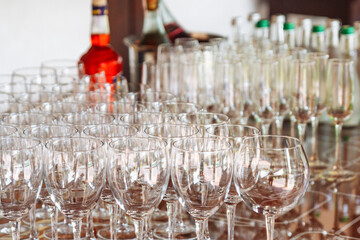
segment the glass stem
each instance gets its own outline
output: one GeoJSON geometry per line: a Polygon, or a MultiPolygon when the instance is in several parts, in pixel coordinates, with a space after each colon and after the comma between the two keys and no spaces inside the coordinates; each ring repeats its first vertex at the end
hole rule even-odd
{"type": "Polygon", "coordinates": [[[228,233],[228,240],[234,240],[234,234],[235,222],[235,218],[236,204],[226,204],[227,219],[228,233]]]}
{"type": "Polygon", "coordinates": [[[31,207],[29,214],[30,226],[30,238],[33,239],[38,239],[38,234],[36,226],[36,201],[31,207]]]}
{"type": "Polygon", "coordinates": [[[87,223],[86,236],[88,239],[93,238],[95,238],[93,224],[93,217],[92,213],[94,209],[93,209],[89,211],[87,215],[87,223]]]}
{"type": "Polygon", "coordinates": [[[206,220],[204,219],[195,219],[196,226],[196,230],[197,240],[205,240],[206,238],[205,232],[206,226],[206,220]]]}
{"type": "Polygon", "coordinates": [[[342,123],[340,123],[335,124],[335,136],[336,140],[335,157],[335,164],[333,168],[333,170],[337,171],[342,169],[341,156],[341,143],[342,127],[342,123]]]}
{"type": "Polygon", "coordinates": [[[80,240],[81,238],[81,222],[83,221],[79,220],[71,220],[72,225],[73,229],[74,240],[80,240]]]}
{"type": "Polygon", "coordinates": [[[151,225],[151,215],[149,215],[145,217],[144,227],[147,239],[153,239],[153,235],[151,225]]]}
{"type": "Polygon", "coordinates": [[[292,137],[296,137],[295,126],[296,122],[296,118],[292,115],[290,117],[290,134],[292,137]]]}
{"type": "Polygon", "coordinates": [[[12,237],[13,240],[20,240],[20,226],[21,222],[19,221],[11,221],[11,225],[12,237]]]}
{"type": "Polygon", "coordinates": [[[176,217],[175,219],[176,207],[176,202],[170,201],[166,201],[167,205],[168,223],[168,238],[171,240],[173,240],[175,237],[175,225],[176,217]]]}
{"type": "Polygon", "coordinates": [[[116,211],[117,217],[117,221],[121,230],[123,231],[127,231],[129,227],[129,225],[124,211],[116,204],[114,207],[117,208],[113,211],[116,211]]]}
{"type": "Polygon", "coordinates": [[[261,126],[263,136],[264,135],[268,135],[269,133],[270,123],[262,123],[261,126]]]}
{"type": "Polygon", "coordinates": [[[116,233],[116,214],[114,214],[114,206],[111,204],[107,204],[107,206],[110,218],[110,225],[109,223],[110,231],[110,239],[114,240],[115,238],[116,240],[114,233],[114,228],[115,230],[115,235],[116,233]]]}
{"type": "Polygon", "coordinates": [[[58,218],[58,211],[56,207],[54,206],[50,207],[49,205],[50,211],[51,223],[51,227],[52,239],[57,240],[58,238],[57,226],[58,222],[57,220],[58,218]]]}
{"type": "Polygon", "coordinates": [[[139,220],[134,220],[135,231],[136,235],[136,239],[139,240],[143,240],[144,238],[144,226],[145,220],[143,219],[139,220]]]}
{"type": "Polygon", "coordinates": [[[275,217],[271,215],[267,215],[265,216],[266,224],[267,240],[273,240],[274,233],[275,217]]]}
{"type": "Polygon", "coordinates": [[[176,206],[175,211],[176,211],[175,213],[176,221],[176,225],[179,227],[183,227],[184,225],[182,212],[182,208],[180,202],[178,201],[175,202],[176,206]]]}
{"type": "Polygon", "coordinates": [[[299,140],[300,138],[301,143],[304,143],[305,135],[306,127],[306,123],[298,123],[297,125],[299,140]]]}
{"type": "Polygon", "coordinates": [[[317,135],[319,122],[318,117],[314,116],[311,119],[312,133],[313,139],[312,150],[312,154],[310,158],[310,162],[315,162],[319,160],[318,153],[318,140],[317,135]]]}
{"type": "Polygon", "coordinates": [[[276,134],[278,135],[282,135],[282,130],[284,118],[283,116],[278,116],[275,121],[276,129],[276,134]]]}

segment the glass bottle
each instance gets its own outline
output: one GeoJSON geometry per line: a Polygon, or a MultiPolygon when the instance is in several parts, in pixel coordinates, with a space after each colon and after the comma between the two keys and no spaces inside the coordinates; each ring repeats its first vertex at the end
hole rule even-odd
{"type": "Polygon", "coordinates": [[[331,58],[335,58],[339,56],[338,50],[339,46],[339,37],[340,25],[340,21],[337,19],[329,19],[327,22],[326,39],[326,43],[330,59],[331,58]]]}
{"type": "Polygon", "coordinates": [[[261,18],[261,17],[260,13],[256,12],[253,12],[248,15],[248,30],[249,36],[255,37],[256,32],[255,29],[256,25],[261,18]]]}
{"type": "Polygon", "coordinates": [[[123,66],[123,62],[122,57],[118,55],[110,45],[110,33],[108,17],[107,0],[92,0],[92,12],[91,35],[91,47],[85,54],[81,56],[80,61],[84,66],[84,73],[89,75],[93,75],[97,73],[104,72],[106,77],[107,82],[111,83],[115,80],[114,75],[115,77],[118,73],[122,73],[123,66]]]}
{"type": "Polygon", "coordinates": [[[354,64],[357,68],[354,75],[356,79],[353,81],[355,82],[354,87],[354,101],[353,112],[348,120],[344,121],[344,126],[353,127],[351,126],[356,126],[359,124],[360,116],[360,98],[359,96],[360,92],[359,83],[359,71],[357,57],[355,35],[355,31],[354,27],[348,25],[344,25],[341,30],[340,35],[340,45],[339,49],[341,58],[348,58],[353,60],[354,64]]]}
{"type": "Polygon", "coordinates": [[[285,42],[290,50],[296,47],[296,45],[295,24],[292,22],[285,22],[283,26],[284,32],[284,36],[285,42]]]}
{"type": "Polygon", "coordinates": [[[172,43],[174,43],[176,38],[184,38],[191,37],[178,23],[167,7],[164,1],[165,0],[160,0],[160,8],[162,20],[168,37],[172,43]]]}
{"type": "Polygon", "coordinates": [[[255,35],[256,33],[256,39],[260,40],[263,39],[268,39],[269,37],[269,27],[270,25],[268,20],[266,19],[261,19],[263,20],[259,20],[256,24],[255,35]]]}
{"type": "Polygon", "coordinates": [[[311,40],[311,45],[310,50],[313,52],[323,52],[327,50],[326,48],[325,35],[325,29],[324,25],[315,25],[312,27],[311,40]]]}
{"type": "Polygon", "coordinates": [[[310,39],[312,23],[311,19],[307,18],[305,18],[301,20],[299,26],[297,33],[297,46],[302,47],[306,49],[309,49],[310,45],[310,39]]]}
{"type": "Polygon", "coordinates": [[[285,22],[285,16],[281,14],[277,14],[279,15],[273,15],[271,16],[271,20],[270,33],[271,41],[275,43],[283,43],[284,41],[284,31],[283,27],[285,22]]]}
{"type": "Polygon", "coordinates": [[[165,43],[170,43],[169,38],[168,38],[164,27],[159,8],[159,0],[143,0],[144,16],[143,28],[142,31],[139,44],[144,45],[156,47],[160,44],[165,43]]]}

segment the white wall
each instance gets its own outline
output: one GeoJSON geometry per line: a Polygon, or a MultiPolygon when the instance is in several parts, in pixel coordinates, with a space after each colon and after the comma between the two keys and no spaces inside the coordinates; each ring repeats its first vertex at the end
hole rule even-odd
{"type": "MultiPolygon", "coordinates": [[[[9,73],[16,68],[31,66],[38,66],[42,61],[52,59],[78,59],[88,48],[90,44],[90,16],[91,0],[2,0],[2,11],[0,15],[0,74],[9,73]]],[[[192,31],[198,31],[216,33],[224,35],[228,35],[230,31],[230,21],[231,17],[241,15],[245,16],[250,12],[256,9],[258,0],[165,0],[170,10],[185,29],[192,31]]]]}

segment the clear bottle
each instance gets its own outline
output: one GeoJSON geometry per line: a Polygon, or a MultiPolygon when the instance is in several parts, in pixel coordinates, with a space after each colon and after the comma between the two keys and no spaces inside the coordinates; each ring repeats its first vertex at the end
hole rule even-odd
{"type": "MultiPolygon", "coordinates": [[[[344,25],[341,30],[340,35],[340,45],[339,49],[341,58],[346,58],[354,60],[354,64],[359,70],[358,66],[356,46],[355,31],[354,27],[348,25],[344,25]]],[[[344,122],[344,126],[352,127],[358,125],[360,120],[360,100],[359,93],[360,95],[359,78],[359,72],[358,69],[355,73],[354,96],[354,109],[350,119],[344,122]]]]}
{"type": "Polygon", "coordinates": [[[323,25],[315,25],[312,27],[311,40],[311,45],[310,50],[313,52],[323,52],[327,50],[326,46],[325,37],[325,26],[323,25]]]}
{"type": "Polygon", "coordinates": [[[160,3],[160,7],[161,15],[164,26],[166,32],[168,37],[172,43],[174,43],[176,38],[191,38],[190,34],[185,31],[183,27],[181,27],[172,14],[169,10],[164,1],[165,0],[160,0],[159,5],[160,3]]]}
{"type": "Polygon", "coordinates": [[[113,77],[122,72],[123,65],[123,61],[121,57],[116,53],[110,44],[110,34],[108,17],[107,0],[92,0],[92,13],[91,36],[91,47],[85,54],[81,56],[80,61],[84,66],[84,73],[89,75],[93,75],[97,73],[104,72],[106,77],[107,82],[111,83],[116,79],[113,77]]]}
{"type": "Polygon", "coordinates": [[[337,19],[330,19],[327,21],[326,38],[326,42],[327,48],[329,55],[330,58],[334,58],[339,57],[339,37],[340,25],[340,21],[337,19]]]}
{"type": "Polygon", "coordinates": [[[261,19],[263,20],[259,20],[256,24],[255,35],[257,40],[265,39],[269,39],[269,27],[270,25],[268,20],[266,19],[261,19]]]}
{"type": "Polygon", "coordinates": [[[143,45],[156,47],[160,44],[165,43],[171,43],[166,33],[161,16],[159,8],[159,0],[143,0],[144,16],[143,28],[140,39],[139,45],[143,45]]]}
{"type": "Polygon", "coordinates": [[[285,16],[286,15],[279,14],[277,15],[272,15],[271,19],[270,34],[271,41],[275,43],[283,43],[284,41],[284,31],[283,27],[286,19],[285,16]]]}
{"type": "Polygon", "coordinates": [[[297,46],[302,47],[306,49],[309,49],[310,47],[310,39],[311,33],[312,23],[311,19],[307,18],[305,18],[300,21],[297,33],[297,46]]]}
{"type": "Polygon", "coordinates": [[[284,40],[290,50],[296,47],[296,39],[295,24],[292,22],[285,22],[283,26],[284,32],[284,40]]]}
{"type": "Polygon", "coordinates": [[[233,45],[237,46],[242,45],[245,39],[244,26],[244,21],[243,17],[239,16],[238,16],[231,18],[231,25],[232,31],[231,36],[231,40],[233,44],[233,45]]]}
{"type": "Polygon", "coordinates": [[[255,38],[256,33],[255,28],[256,30],[256,24],[260,21],[261,17],[260,13],[256,12],[253,12],[248,15],[248,35],[254,38],[255,38]]]}

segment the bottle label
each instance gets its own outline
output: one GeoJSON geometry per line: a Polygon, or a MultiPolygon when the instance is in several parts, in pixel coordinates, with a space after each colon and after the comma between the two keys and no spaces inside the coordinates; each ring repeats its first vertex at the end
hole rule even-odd
{"type": "Polygon", "coordinates": [[[108,10],[106,5],[101,6],[93,5],[92,6],[92,15],[100,16],[103,15],[108,15],[108,10]]]}

